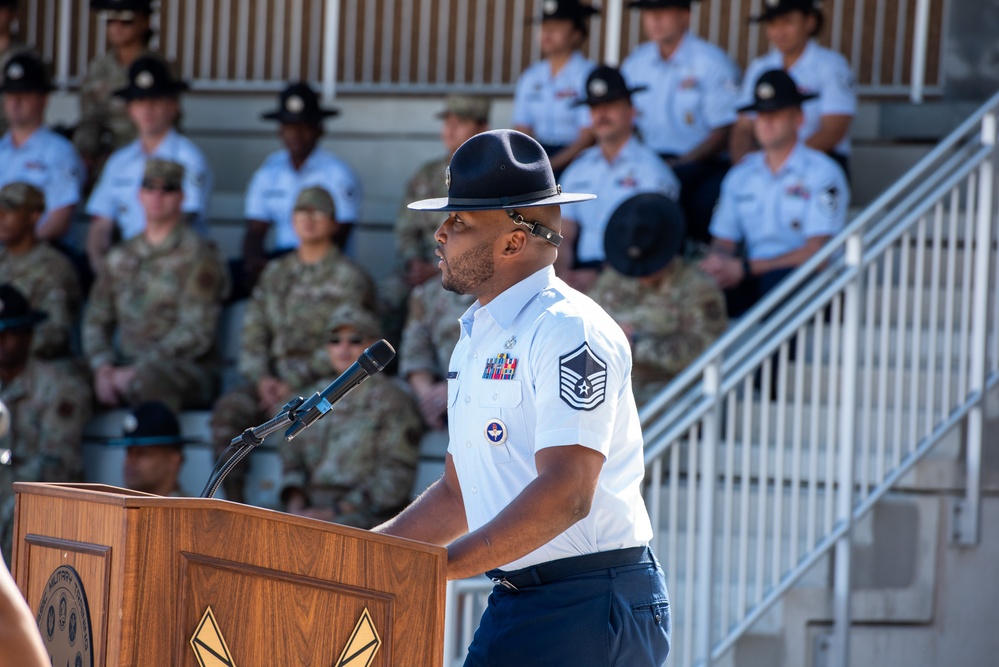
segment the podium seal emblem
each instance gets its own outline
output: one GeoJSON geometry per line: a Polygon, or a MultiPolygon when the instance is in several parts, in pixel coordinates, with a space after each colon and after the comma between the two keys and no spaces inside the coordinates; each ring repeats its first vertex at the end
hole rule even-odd
{"type": "Polygon", "coordinates": [[[69,665],[73,667],[94,667],[93,654],[92,627],[85,590],[77,571],[70,566],[59,566],[50,576],[43,591],[37,612],[36,619],[46,649],[54,665],[69,665]]]}

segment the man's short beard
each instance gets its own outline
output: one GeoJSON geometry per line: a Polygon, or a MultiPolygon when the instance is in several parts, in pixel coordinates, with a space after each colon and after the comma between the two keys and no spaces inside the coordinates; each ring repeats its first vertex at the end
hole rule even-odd
{"type": "Polygon", "coordinates": [[[446,256],[445,269],[442,275],[442,285],[446,290],[461,294],[475,294],[478,287],[494,276],[495,268],[492,247],[494,240],[490,239],[485,241],[458,257],[446,256]]]}

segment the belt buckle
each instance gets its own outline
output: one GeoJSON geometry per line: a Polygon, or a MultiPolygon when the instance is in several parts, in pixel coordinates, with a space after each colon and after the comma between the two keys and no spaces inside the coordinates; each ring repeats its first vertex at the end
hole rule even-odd
{"type": "Polygon", "coordinates": [[[515,591],[519,590],[518,588],[504,577],[493,577],[491,580],[494,584],[502,586],[510,590],[515,591]]]}

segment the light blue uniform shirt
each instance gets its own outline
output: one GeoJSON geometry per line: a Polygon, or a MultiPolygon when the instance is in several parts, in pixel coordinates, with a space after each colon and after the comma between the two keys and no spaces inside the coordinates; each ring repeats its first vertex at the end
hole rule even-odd
{"type": "Polygon", "coordinates": [[[555,146],[567,146],[576,140],[581,129],[589,127],[590,123],[589,109],[585,105],[573,106],[576,101],[586,97],[585,87],[587,78],[596,65],[576,50],[557,75],[552,76],[550,62],[546,60],[536,63],[523,72],[515,87],[512,125],[530,127],[534,138],[541,144],[555,146]]]}
{"type": "Polygon", "coordinates": [[[729,171],[722,184],[721,194],[710,225],[710,232],[713,237],[737,242],[744,241],[749,259],[770,259],[801,248],[810,237],[832,236],[844,229],[850,198],[850,192],[843,171],[837,163],[825,154],[799,143],[776,174],[765,164],[763,151],[751,153],[729,171]]]}
{"type": "Polygon", "coordinates": [[[202,152],[190,139],[171,129],[149,156],[144,152],[140,141],[136,140],[111,154],[93,191],[87,204],[86,211],[89,216],[111,219],[117,224],[124,239],[130,239],[142,233],[146,226],[146,215],[139,199],[139,191],[143,179],[146,161],[150,156],[182,164],[185,171],[183,186],[184,195],[182,211],[194,216],[194,227],[203,237],[208,235],[207,221],[209,201],[212,189],[212,172],[202,152]]]}
{"type": "MultiPolygon", "coordinates": [[[[848,63],[842,55],[810,41],[801,55],[788,72],[802,93],[818,94],[817,98],[804,102],[802,106],[804,121],[798,135],[804,142],[818,130],[823,115],[855,115],[857,104],[854,77],[848,63]]],[[[783,56],[777,49],[772,51],[752,61],[747,69],[740,100],[737,108],[751,105],[754,100],[755,85],[760,76],[768,70],[783,69],[783,56]]],[[[834,152],[846,156],[851,153],[851,143],[848,135],[835,147],[834,152]]]]}
{"type": "Polygon", "coordinates": [[[47,207],[35,228],[41,227],[47,219],[49,212],[77,204],[80,200],[81,190],[86,175],[83,163],[71,142],[45,127],[40,127],[21,146],[15,146],[10,131],[0,139],[0,187],[15,182],[24,182],[34,186],[44,193],[47,207]]]}
{"type": "Polygon", "coordinates": [[[294,203],[300,191],[309,186],[321,186],[329,192],[334,200],[337,221],[343,224],[352,224],[358,221],[361,197],[361,188],[355,173],[344,161],[322,148],[317,146],[298,170],[293,167],[287,150],[278,151],[268,156],[252,177],[246,193],[245,212],[246,219],[257,220],[275,225],[275,250],[295,249],[300,244],[292,223],[294,203]]]}
{"type": "Polygon", "coordinates": [[[561,179],[562,191],[592,193],[598,195],[596,200],[562,206],[562,216],[576,222],[579,229],[576,256],[578,262],[602,261],[605,257],[604,233],[611,215],[624,200],[639,193],[661,193],[677,202],[680,192],[680,183],[673,172],[656,153],[633,136],[624,145],[612,162],[608,162],[597,145],[583,152],[568,166],[561,179]]]}
{"type": "Polygon", "coordinates": [[[631,386],[631,348],[620,327],[592,300],[564,284],[548,266],[512,286],[483,307],[477,301],[461,316],[461,335],[450,360],[448,378],[449,448],[459,480],[469,531],[474,531],[494,518],[537,477],[535,453],[549,447],[579,445],[600,452],[605,458],[589,514],[539,549],[501,568],[512,570],[555,559],[645,545],[653,535],[640,488],[644,474],[642,434],[631,386]],[[504,379],[483,378],[502,353],[507,367],[515,361],[514,372],[504,379]]]}
{"type": "Polygon", "coordinates": [[[668,60],[663,60],[657,42],[647,42],[638,46],[622,63],[621,72],[630,87],[646,86],[648,90],[634,94],[632,98],[638,113],[637,125],[646,144],[660,154],[683,155],[702,143],[713,130],[733,124],[737,118],[736,106],[739,90],[739,69],[719,47],[688,33],[668,60]]]}

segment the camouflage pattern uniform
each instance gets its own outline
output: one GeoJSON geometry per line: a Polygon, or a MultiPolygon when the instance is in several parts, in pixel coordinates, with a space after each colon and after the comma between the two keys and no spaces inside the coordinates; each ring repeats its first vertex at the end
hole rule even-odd
{"type": "Polygon", "coordinates": [[[676,256],[669,265],[657,286],[653,288],[644,287],[637,279],[625,276],[609,268],[603,272],[589,293],[616,321],[633,329],[633,387],[638,405],[647,401],[677,375],[726,330],[727,320],[724,297],[713,281],[696,267],[676,256]]]}
{"type": "Polygon", "coordinates": [[[82,296],[77,274],[64,254],[50,247],[47,243],[39,242],[27,253],[21,256],[11,255],[6,248],[0,248],[0,283],[10,283],[22,291],[34,308],[48,312],[48,319],[37,326],[34,331],[32,352],[35,356],[47,359],[68,358],[71,354],[72,331],[79,315],[82,296]]]}
{"type": "MultiPolygon", "coordinates": [[[[336,523],[364,528],[370,528],[396,515],[408,503],[413,485],[419,456],[419,443],[423,428],[421,418],[411,398],[394,380],[383,375],[375,375],[357,387],[318,422],[281,448],[284,468],[282,494],[293,488],[301,490],[308,496],[311,506],[333,508],[337,514],[336,523]]],[[[333,378],[327,378],[319,382],[308,394],[323,390],[333,378]]]]}
{"type": "MultiPolygon", "coordinates": [[[[80,89],[80,100],[81,114],[79,123],[73,135],[73,142],[80,154],[91,157],[109,153],[125,146],[136,138],[137,131],[128,114],[126,99],[113,95],[115,90],[125,88],[129,85],[128,66],[120,63],[114,53],[110,52],[96,58],[89,64],[86,75],[80,89]]],[[[150,53],[145,51],[140,57],[150,53]]]]}
{"type": "MultiPolygon", "coordinates": [[[[211,419],[212,437],[219,455],[244,429],[263,422],[271,416],[260,409],[256,385],[263,376],[273,376],[288,384],[294,393],[301,391],[329,373],[330,366],[324,345],[327,335],[325,316],[340,304],[357,303],[368,309],[374,308],[374,287],[371,278],[357,265],[342,255],[336,247],[331,247],[326,256],[316,264],[304,264],[296,253],[289,253],[268,263],[249,301],[243,320],[239,369],[247,383],[225,394],[216,401],[211,419]]],[[[229,499],[240,499],[245,467],[239,466],[225,479],[225,488],[229,499]]]]}
{"type": "Polygon", "coordinates": [[[0,387],[0,398],[10,411],[11,425],[9,432],[0,439],[0,450],[9,449],[12,454],[12,465],[0,465],[0,532],[5,560],[10,560],[13,531],[14,496],[12,485],[15,481],[42,482],[77,481],[82,473],[81,446],[83,428],[90,416],[92,398],[89,387],[64,374],[57,365],[30,358],[23,372],[12,381],[0,387]]]}
{"type": "Polygon", "coordinates": [[[444,380],[451,355],[460,335],[459,318],[475,300],[474,296],[457,294],[443,288],[439,280],[432,279],[414,288],[409,303],[409,313],[400,348],[399,375],[404,378],[414,372],[426,371],[444,380]]]}
{"type": "Polygon", "coordinates": [[[184,408],[205,406],[214,398],[218,379],[215,344],[216,332],[222,301],[229,289],[229,278],[226,264],[216,248],[187,225],[179,224],[159,246],[151,246],[142,234],[111,249],[90,294],[83,323],[83,347],[92,371],[107,363],[136,366],[137,376],[127,396],[128,402],[133,405],[145,400],[162,400],[176,412],[184,408]]]}
{"type": "Polygon", "coordinates": [[[403,199],[404,203],[395,222],[396,251],[404,267],[413,259],[420,259],[435,264],[438,259],[434,253],[437,246],[434,234],[445,216],[436,211],[428,212],[408,209],[405,204],[423,199],[448,196],[445,180],[445,171],[450,161],[449,157],[443,156],[422,165],[408,183],[403,199]]]}

